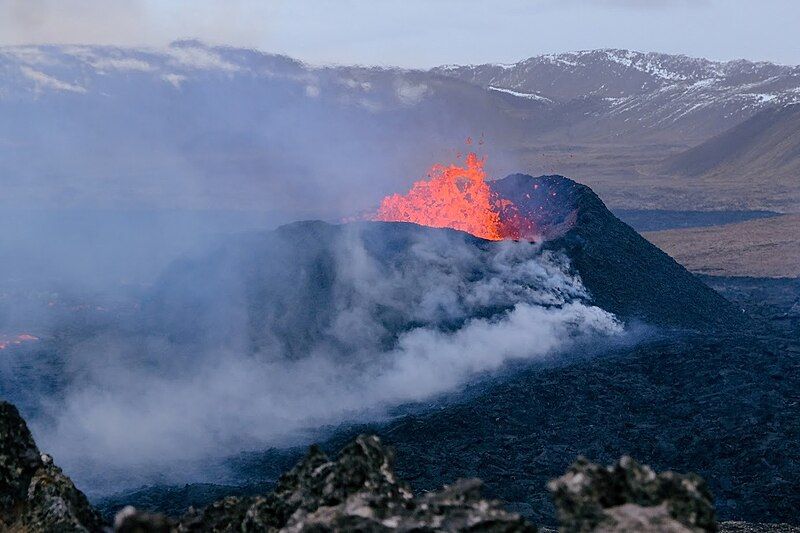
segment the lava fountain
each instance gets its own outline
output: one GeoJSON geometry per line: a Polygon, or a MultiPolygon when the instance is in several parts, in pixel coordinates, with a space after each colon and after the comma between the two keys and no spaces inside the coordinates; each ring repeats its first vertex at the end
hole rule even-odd
{"type": "Polygon", "coordinates": [[[464,167],[453,164],[447,166],[438,164],[433,166],[428,174],[428,180],[416,181],[406,195],[395,194],[385,197],[372,220],[398,222],[409,222],[432,227],[457,229],[487,240],[522,239],[533,239],[537,232],[534,221],[521,216],[512,201],[501,198],[492,190],[484,169],[485,160],[473,152],[467,155],[464,167]]]}

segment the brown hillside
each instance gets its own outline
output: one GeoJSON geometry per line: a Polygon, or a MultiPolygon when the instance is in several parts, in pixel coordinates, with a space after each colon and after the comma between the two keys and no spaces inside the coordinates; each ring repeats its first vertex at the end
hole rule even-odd
{"type": "MultiPolygon", "coordinates": [[[[773,207],[782,207],[789,212],[795,210],[800,193],[800,104],[764,110],[751,118],[727,131],[693,148],[669,157],[662,165],[660,171],[666,174],[709,186],[722,187],[726,194],[739,190],[744,195],[757,190],[756,197],[784,197],[783,206],[770,202],[773,207]]],[[[748,203],[745,197],[741,202],[748,203]]]]}
{"type": "Polygon", "coordinates": [[[767,219],[761,219],[720,226],[649,232],[642,234],[649,240],[690,270],[706,274],[736,276],[775,277],[800,277],[800,215],[786,215],[767,219]]]}

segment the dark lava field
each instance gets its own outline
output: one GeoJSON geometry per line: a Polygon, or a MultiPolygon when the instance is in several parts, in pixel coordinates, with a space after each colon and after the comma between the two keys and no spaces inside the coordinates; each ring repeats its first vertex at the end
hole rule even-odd
{"type": "MultiPolygon", "coordinates": [[[[719,519],[794,523],[800,499],[800,399],[800,343],[797,338],[800,316],[794,304],[800,296],[798,280],[701,278],[739,306],[750,317],[748,329],[725,333],[669,332],[633,348],[624,348],[574,362],[527,368],[508,376],[474,384],[465,399],[444,405],[413,406],[408,413],[386,423],[340,429],[323,447],[333,452],[358,432],[375,432],[397,449],[397,473],[419,490],[433,490],[460,477],[479,477],[486,482],[487,495],[499,498],[538,524],[554,524],[554,510],[544,484],[564,471],[579,455],[607,464],[625,453],[660,470],[693,471],[707,479],[714,495],[719,519]]],[[[128,503],[178,514],[190,505],[202,505],[223,495],[261,491],[305,451],[301,448],[243,455],[230,461],[242,475],[242,486],[189,485],[182,487],[155,487],[103,500],[100,505],[108,513],[128,503]]]]}
{"type": "Polygon", "coordinates": [[[552,523],[554,514],[544,485],[580,455],[606,463],[625,453],[661,469],[697,472],[709,482],[721,520],[777,521],[793,522],[800,500],[800,453],[796,445],[800,437],[800,343],[783,334],[800,325],[800,316],[780,318],[786,311],[775,305],[774,324],[763,325],[760,331],[711,336],[690,334],[648,342],[637,347],[554,368],[529,369],[465,402],[425,415],[408,416],[376,430],[398,449],[398,471],[419,488],[431,489],[459,477],[481,476],[491,493],[540,523],[552,523]]]}

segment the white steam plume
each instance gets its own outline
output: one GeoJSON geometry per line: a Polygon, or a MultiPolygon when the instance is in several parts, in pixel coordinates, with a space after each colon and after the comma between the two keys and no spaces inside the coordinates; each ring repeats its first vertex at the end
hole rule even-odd
{"type": "Polygon", "coordinates": [[[255,354],[240,348],[247,343],[238,338],[226,346],[198,348],[178,345],[163,338],[95,338],[71,354],[76,380],[52,409],[56,424],[34,427],[44,449],[53,453],[67,471],[89,484],[90,471],[122,477],[138,473],[135,483],[179,460],[193,461],[233,454],[239,451],[296,442],[304,433],[326,425],[382,417],[390,406],[428,399],[456,390],[475,377],[500,369],[510,361],[545,359],[598,336],[619,335],[623,328],[613,315],[586,303],[586,293],[579,279],[568,271],[565,259],[528,243],[497,243],[483,249],[469,240],[446,238],[436,234],[418,238],[402,258],[385,262],[366,247],[356,225],[335,243],[333,300],[320,304],[335,310],[324,334],[302,358],[283,354],[279,338],[255,354]],[[415,325],[393,333],[376,317],[386,308],[415,325]],[[172,365],[170,361],[192,361],[187,365],[172,365]]]}

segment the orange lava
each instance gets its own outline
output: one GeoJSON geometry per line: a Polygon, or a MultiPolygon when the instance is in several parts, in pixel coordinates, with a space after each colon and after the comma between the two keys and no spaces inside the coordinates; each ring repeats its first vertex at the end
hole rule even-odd
{"type": "Polygon", "coordinates": [[[19,345],[26,342],[36,341],[40,339],[39,338],[29,334],[24,333],[13,337],[6,336],[4,335],[0,335],[0,351],[13,346],[19,345]]]}
{"type": "Polygon", "coordinates": [[[374,217],[374,220],[410,222],[433,227],[457,229],[488,240],[501,240],[509,237],[503,230],[504,226],[500,218],[500,202],[493,198],[492,192],[485,180],[484,161],[472,152],[467,155],[466,166],[449,165],[434,165],[430,170],[427,181],[416,181],[406,195],[395,194],[384,198],[378,211],[374,217]]]}

